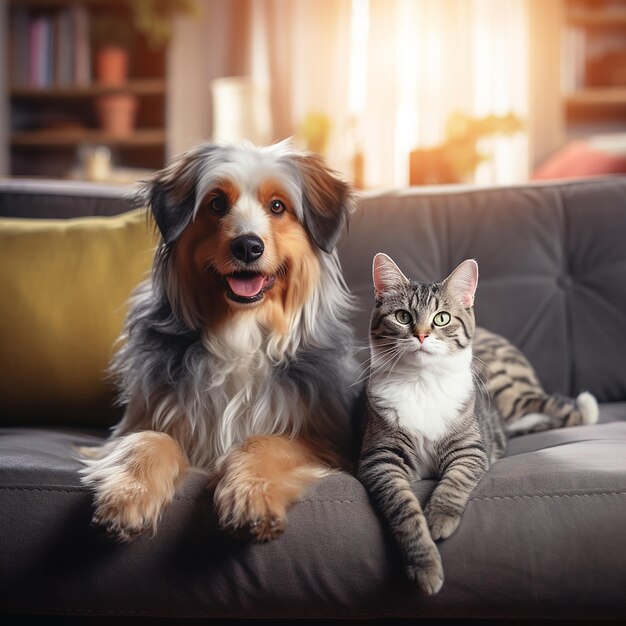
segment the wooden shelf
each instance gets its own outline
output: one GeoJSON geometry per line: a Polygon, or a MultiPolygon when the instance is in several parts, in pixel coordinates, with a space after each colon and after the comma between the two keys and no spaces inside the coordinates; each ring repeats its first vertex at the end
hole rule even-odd
{"type": "MultiPolygon", "coordinates": [[[[13,7],[19,7],[39,9],[52,9],[69,5],[68,0],[9,0],[9,5],[13,7]]],[[[76,4],[81,4],[89,6],[104,7],[117,6],[125,4],[124,0],[71,0],[76,4]]]]}
{"type": "Polygon", "coordinates": [[[602,10],[598,11],[588,10],[575,10],[573,9],[566,12],[566,22],[570,25],[589,27],[601,26],[602,27],[621,27],[626,26],[626,10],[602,10]]]}
{"type": "Polygon", "coordinates": [[[13,147],[38,147],[42,148],[53,147],[69,147],[81,144],[97,144],[122,147],[139,147],[164,146],[166,138],[164,129],[138,129],[128,136],[118,136],[96,129],[69,129],[25,131],[11,133],[10,142],[13,147]]]}
{"type": "Polygon", "coordinates": [[[565,101],[567,105],[585,106],[605,106],[626,105],[626,87],[610,87],[606,88],[588,88],[569,94],[565,95],[565,101]]]}
{"type": "Polygon", "coordinates": [[[616,132],[621,130],[626,116],[626,81],[622,65],[626,51],[623,35],[626,30],[626,0],[612,0],[608,2],[598,2],[594,0],[565,0],[565,9],[563,13],[564,57],[562,78],[567,86],[562,93],[562,110],[565,130],[570,130],[578,136],[596,133],[616,132]]]}
{"type": "Polygon", "coordinates": [[[81,155],[79,148],[84,145],[101,145],[114,148],[112,165],[119,169],[158,169],[164,166],[167,145],[166,119],[167,75],[166,48],[153,50],[143,35],[133,29],[129,40],[132,74],[123,85],[101,85],[88,69],[93,67],[94,37],[93,23],[102,16],[116,15],[132,20],[131,3],[126,0],[7,0],[7,13],[0,36],[0,46],[5,47],[9,73],[14,79],[7,87],[10,167],[11,174],[56,177],[71,176],[81,155]],[[126,136],[114,135],[98,127],[98,110],[95,106],[99,99],[112,94],[129,94],[138,100],[135,130],[126,136]]]}
{"type": "Polygon", "coordinates": [[[50,99],[85,98],[114,93],[130,93],[142,96],[160,96],[165,94],[166,84],[164,79],[138,79],[119,86],[108,86],[95,83],[83,86],[57,86],[50,88],[42,88],[23,86],[12,86],[9,91],[10,97],[24,99],[50,99]]]}

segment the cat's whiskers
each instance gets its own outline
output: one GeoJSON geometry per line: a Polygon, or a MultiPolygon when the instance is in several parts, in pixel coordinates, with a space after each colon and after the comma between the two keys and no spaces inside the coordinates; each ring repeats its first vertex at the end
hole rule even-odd
{"type": "MultiPolygon", "coordinates": [[[[483,376],[487,376],[486,372],[482,372],[477,366],[472,363],[471,368],[472,374],[483,400],[487,397],[487,406],[491,409],[491,397],[487,388],[487,382],[483,376]]],[[[487,371],[493,371],[492,366],[474,354],[473,355],[473,359],[481,363],[487,371]]]]}
{"type": "Polygon", "coordinates": [[[491,408],[491,398],[489,395],[486,384],[486,381],[484,380],[480,371],[473,363],[470,367],[471,372],[477,389],[481,395],[482,400],[485,401],[485,396],[487,400],[487,404],[488,408],[491,408]]]}
{"type": "Polygon", "coordinates": [[[473,355],[473,359],[474,359],[480,362],[486,368],[491,371],[493,371],[493,366],[487,363],[483,360],[478,357],[474,354],[473,355]]]}
{"type": "MultiPolygon", "coordinates": [[[[373,359],[380,358],[394,351],[397,347],[396,342],[389,342],[388,344],[384,344],[389,346],[375,355],[373,359]]],[[[360,372],[363,368],[368,369],[370,366],[373,360],[371,355],[369,355],[362,362],[358,364],[357,369],[360,372]]],[[[361,373],[358,374],[360,377],[361,373]]]]}
{"type": "Polygon", "coordinates": [[[363,369],[363,373],[359,375],[359,379],[354,382],[353,385],[359,385],[373,375],[378,373],[382,369],[395,357],[395,351],[392,354],[383,356],[388,357],[383,361],[381,357],[372,361],[369,360],[362,364],[363,369]]]}
{"type": "Polygon", "coordinates": [[[387,356],[390,353],[395,352],[396,346],[392,346],[387,348],[378,354],[373,359],[370,355],[363,361],[357,365],[357,380],[350,386],[360,385],[365,380],[366,380],[372,370],[372,365],[375,361],[387,356]]]}
{"type": "MultiPolygon", "coordinates": [[[[379,354],[374,355],[374,357],[369,360],[369,367],[367,370],[353,385],[357,385],[364,381],[371,376],[375,375],[385,368],[389,363],[393,361],[399,351],[397,344],[394,344],[394,346],[385,350],[379,354]]],[[[404,349],[399,356],[401,356],[407,350],[404,349]]]]}
{"type": "Polygon", "coordinates": [[[399,354],[398,356],[390,368],[385,381],[385,385],[387,383],[392,372],[394,368],[399,362],[400,360],[406,353],[410,348],[410,346],[406,346],[399,354]]]}

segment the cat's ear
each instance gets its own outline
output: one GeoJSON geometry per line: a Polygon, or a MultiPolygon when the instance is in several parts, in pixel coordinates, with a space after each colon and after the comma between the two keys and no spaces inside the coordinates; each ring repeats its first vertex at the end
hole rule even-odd
{"type": "Polygon", "coordinates": [[[372,269],[374,288],[376,297],[382,292],[390,288],[398,287],[408,282],[408,280],[390,257],[383,253],[378,253],[374,256],[373,263],[373,269],[372,269]]]}
{"type": "Polygon", "coordinates": [[[466,308],[472,307],[474,303],[474,297],[478,282],[478,265],[476,261],[472,259],[468,259],[459,264],[453,271],[444,281],[444,286],[451,295],[461,304],[466,308]]]}

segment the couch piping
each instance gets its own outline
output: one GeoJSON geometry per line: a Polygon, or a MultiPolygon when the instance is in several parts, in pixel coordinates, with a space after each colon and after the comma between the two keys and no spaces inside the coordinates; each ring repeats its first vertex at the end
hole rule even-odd
{"type": "Polygon", "coordinates": [[[391,196],[402,199],[416,197],[423,198],[438,197],[450,197],[454,198],[460,195],[470,195],[485,194],[524,190],[534,191],[548,188],[570,189],[574,187],[592,186],[600,183],[617,181],[618,183],[626,178],[625,174],[616,174],[612,175],[602,175],[585,179],[558,179],[538,181],[532,181],[528,183],[504,185],[495,187],[478,187],[470,185],[450,186],[442,185],[435,188],[408,187],[408,191],[402,187],[391,187],[381,190],[360,192],[357,196],[359,202],[375,197],[381,197],[385,199],[391,196]]]}
{"type": "MultiPolygon", "coordinates": [[[[599,492],[569,493],[539,494],[524,494],[508,496],[482,496],[470,497],[470,502],[475,501],[489,501],[531,499],[573,498],[603,496],[621,496],[626,495],[626,491],[603,491],[599,492]]],[[[78,486],[66,488],[58,487],[0,486],[0,490],[13,491],[48,492],[83,493],[89,493],[89,489],[78,486]]],[[[359,504],[368,503],[368,500],[336,499],[299,499],[295,504],[304,503],[340,503],[359,504]]],[[[180,501],[206,503],[211,501],[203,498],[192,498],[181,496],[175,496],[174,501],[180,501]]]]}

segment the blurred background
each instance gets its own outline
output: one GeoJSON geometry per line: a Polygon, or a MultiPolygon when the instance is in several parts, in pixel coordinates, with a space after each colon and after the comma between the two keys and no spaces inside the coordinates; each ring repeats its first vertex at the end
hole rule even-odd
{"type": "Polygon", "coordinates": [[[513,184],[531,179],[575,177],[626,171],[626,0],[127,0],[0,0],[0,175],[133,182],[200,140],[250,141],[263,144],[291,137],[295,145],[323,154],[329,164],[360,188],[373,189],[428,184],[513,184]]]}

